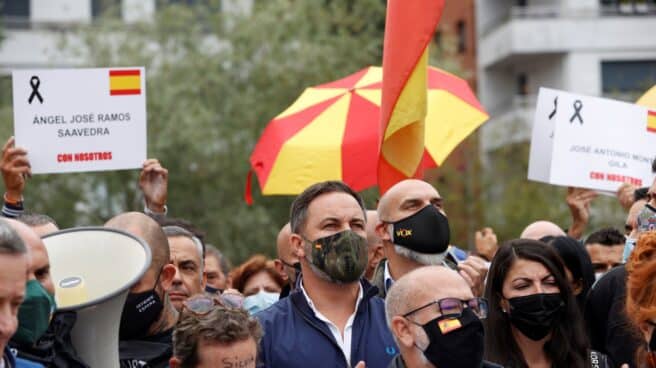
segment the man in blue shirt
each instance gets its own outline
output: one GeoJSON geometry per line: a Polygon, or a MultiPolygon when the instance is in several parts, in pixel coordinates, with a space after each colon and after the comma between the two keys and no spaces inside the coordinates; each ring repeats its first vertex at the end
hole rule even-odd
{"type": "Polygon", "coordinates": [[[398,351],[385,322],[383,299],[376,297],[377,289],[362,278],[367,264],[366,219],[363,201],[356,192],[341,182],[331,181],[313,185],[300,194],[292,204],[290,221],[292,233],[290,239],[294,253],[300,260],[302,275],[298,283],[299,287],[288,296],[257,315],[264,329],[259,366],[271,368],[282,367],[344,368],[356,366],[385,367],[398,351]]]}

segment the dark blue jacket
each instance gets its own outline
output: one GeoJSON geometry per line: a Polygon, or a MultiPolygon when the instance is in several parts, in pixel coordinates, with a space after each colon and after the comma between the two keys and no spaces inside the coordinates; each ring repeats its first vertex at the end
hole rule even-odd
{"type": "MultiPolygon", "coordinates": [[[[315,368],[349,368],[343,353],[326,324],[317,318],[305,298],[301,290],[297,288],[287,297],[256,315],[262,325],[264,332],[260,348],[260,359],[257,367],[278,368],[310,367],[315,368]]],[[[367,368],[385,368],[398,352],[396,345],[386,323],[383,299],[376,297],[378,289],[362,279],[363,298],[358,306],[352,327],[351,362],[354,367],[359,361],[365,361],[367,368]]]]}

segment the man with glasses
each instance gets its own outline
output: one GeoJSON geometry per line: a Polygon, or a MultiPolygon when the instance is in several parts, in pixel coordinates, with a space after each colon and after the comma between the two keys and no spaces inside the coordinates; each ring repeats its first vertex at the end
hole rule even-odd
{"type": "Polygon", "coordinates": [[[486,318],[488,310],[487,301],[483,298],[475,298],[469,285],[457,272],[445,267],[435,266],[427,266],[409,272],[394,283],[389,290],[385,302],[387,322],[397,342],[400,352],[390,364],[388,368],[459,368],[500,367],[497,365],[483,361],[484,345],[484,331],[481,319],[486,318]]]}

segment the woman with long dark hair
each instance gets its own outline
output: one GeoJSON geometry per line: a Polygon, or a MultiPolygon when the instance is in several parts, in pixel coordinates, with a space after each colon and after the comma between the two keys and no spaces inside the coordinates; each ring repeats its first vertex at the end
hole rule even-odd
{"type": "Polygon", "coordinates": [[[565,274],[563,263],[554,249],[539,241],[524,239],[516,239],[502,245],[493,259],[489,272],[485,295],[489,302],[489,312],[486,328],[486,359],[511,368],[538,367],[557,367],[580,368],[588,366],[588,347],[578,306],[565,274]]]}

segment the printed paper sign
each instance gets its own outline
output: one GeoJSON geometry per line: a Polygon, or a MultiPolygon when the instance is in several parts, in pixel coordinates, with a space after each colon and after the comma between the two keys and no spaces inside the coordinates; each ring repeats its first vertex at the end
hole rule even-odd
{"type": "Polygon", "coordinates": [[[14,118],[14,132],[17,145],[27,150],[33,173],[58,173],[114,170],[140,168],[146,157],[147,140],[146,133],[146,108],[145,69],[141,67],[125,68],[64,69],[12,71],[14,118]]]}
{"type": "Polygon", "coordinates": [[[656,155],[656,113],[637,105],[606,99],[573,94],[563,91],[541,88],[538,98],[534,123],[529,164],[529,179],[558,185],[579,187],[614,192],[623,183],[629,183],[639,187],[651,185],[653,177],[650,164],[656,155]]]}

